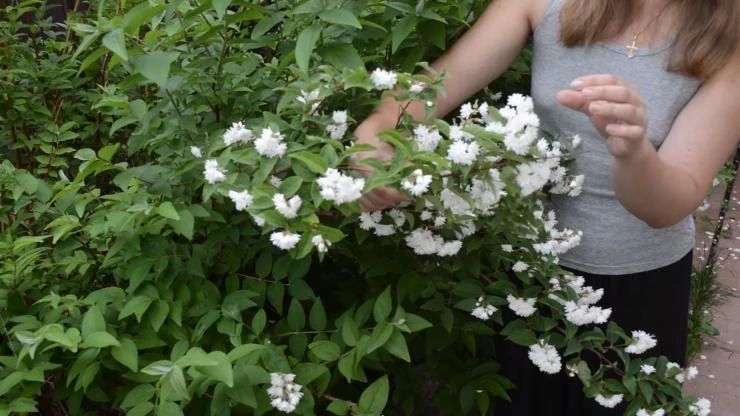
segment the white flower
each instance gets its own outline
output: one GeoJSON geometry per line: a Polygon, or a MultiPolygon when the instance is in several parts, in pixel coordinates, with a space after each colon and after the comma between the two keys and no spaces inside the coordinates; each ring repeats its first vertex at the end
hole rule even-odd
{"type": "Polygon", "coordinates": [[[442,138],[438,130],[425,125],[419,124],[414,129],[414,140],[418,147],[419,151],[425,151],[430,152],[435,150],[438,146],[442,138]]]}
{"type": "Polygon", "coordinates": [[[295,99],[297,100],[297,101],[303,104],[308,104],[314,101],[318,100],[320,92],[319,88],[308,92],[301,90],[301,95],[295,99]]]}
{"type": "Polygon", "coordinates": [[[561,370],[562,366],[561,359],[558,352],[555,347],[544,342],[543,340],[538,343],[530,346],[528,355],[531,361],[542,371],[549,374],[556,374],[561,370]]]}
{"type": "Polygon", "coordinates": [[[686,379],[688,380],[692,380],[698,376],[699,372],[696,366],[689,366],[685,371],[686,379]]]}
{"type": "Polygon", "coordinates": [[[323,177],[317,179],[316,181],[320,188],[320,195],[327,200],[340,204],[357,201],[362,197],[362,192],[365,185],[365,180],[361,178],[355,178],[343,174],[334,168],[328,168],[323,177]]]}
{"type": "Polygon", "coordinates": [[[489,121],[490,116],[489,113],[489,104],[485,102],[478,107],[478,111],[480,115],[484,120],[485,121],[489,121]]]}
{"type": "Polygon", "coordinates": [[[237,192],[232,190],[228,192],[228,196],[234,203],[237,211],[243,211],[252,204],[253,198],[251,194],[246,190],[241,192],[237,192]]]}
{"type": "Polygon", "coordinates": [[[644,364],[642,365],[641,366],[641,372],[647,375],[650,375],[656,372],[656,368],[653,366],[649,364],[644,364]]]}
{"type": "Polygon", "coordinates": [[[378,68],[376,68],[370,76],[370,79],[376,88],[388,90],[393,89],[397,82],[397,74],[392,71],[388,71],[378,68]]]}
{"type": "Polygon", "coordinates": [[[279,188],[282,183],[282,181],[279,177],[272,175],[268,178],[268,180],[269,184],[274,187],[277,188],[279,188]]]}
{"type": "Polygon", "coordinates": [[[447,257],[456,255],[462,247],[462,241],[458,240],[453,240],[451,241],[446,241],[440,245],[438,249],[436,254],[441,257],[447,257]]]}
{"type": "Polygon", "coordinates": [[[265,219],[261,216],[257,215],[254,215],[252,216],[253,220],[257,226],[261,227],[266,223],[265,219]]]}
{"type": "Polygon", "coordinates": [[[311,240],[319,253],[325,253],[328,251],[328,247],[332,244],[328,241],[321,235],[314,235],[311,240]]]}
{"type": "Polygon", "coordinates": [[[348,129],[347,120],[348,116],[346,111],[334,111],[332,117],[334,124],[329,124],[325,129],[332,139],[337,140],[342,139],[346,133],[348,129]]]}
{"type": "Polygon", "coordinates": [[[695,403],[689,406],[689,409],[692,414],[698,416],[709,416],[711,412],[711,403],[708,399],[704,398],[699,398],[695,403]]]}
{"type": "Polygon", "coordinates": [[[249,143],[253,138],[253,134],[251,130],[247,129],[241,121],[237,122],[234,122],[231,127],[224,132],[223,137],[224,143],[229,146],[236,143],[249,143]]]}
{"type": "Polygon", "coordinates": [[[509,308],[517,315],[521,317],[528,317],[535,313],[537,309],[534,305],[536,301],[536,298],[526,298],[528,299],[514,297],[514,296],[510,294],[507,296],[507,300],[509,303],[509,308]]]}
{"type": "Polygon", "coordinates": [[[512,270],[515,272],[521,272],[526,271],[529,267],[529,265],[522,261],[518,261],[512,266],[512,270]]]}
{"type": "Polygon", "coordinates": [[[424,91],[427,87],[425,83],[417,81],[413,81],[415,82],[412,82],[409,88],[409,91],[413,93],[418,94],[424,91]]]}
{"type": "Polygon", "coordinates": [[[219,166],[217,160],[213,159],[208,159],[205,163],[204,175],[205,179],[208,183],[213,184],[224,181],[226,177],[223,170],[219,166]]]}
{"type": "Polygon", "coordinates": [[[190,149],[190,153],[196,158],[201,158],[202,156],[202,152],[200,148],[196,146],[191,146],[190,149]]]}
{"type": "Polygon", "coordinates": [[[517,167],[517,172],[516,181],[520,188],[522,196],[527,196],[542,189],[547,183],[550,177],[552,165],[546,161],[544,162],[533,162],[522,164],[517,167]]]}
{"type": "Polygon", "coordinates": [[[580,137],[581,136],[577,134],[573,136],[572,141],[571,148],[574,149],[578,148],[581,144],[582,142],[582,138],[580,137]]]}
{"type": "Polygon", "coordinates": [[[421,169],[417,169],[407,178],[402,181],[402,187],[406,190],[410,192],[412,196],[420,196],[427,192],[432,181],[432,175],[424,175],[421,169]]]}
{"type": "Polygon", "coordinates": [[[273,196],[272,200],[276,210],[281,214],[287,219],[292,219],[297,217],[298,212],[302,205],[302,199],[297,195],[294,196],[288,201],[282,193],[278,193],[273,196]]]}
{"type": "Polygon", "coordinates": [[[469,119],[472,115],[474,111],[473,107],[471,103],[466,103],[461,106],[460,111],[460,117],[463,119],[469,119]]]}
{"type": "Polygon", "coordinates": [[[587,304],[578,304],[572,301],[565,302],[564,308],[566,313],[566,319],[572,323],[579,326],[591,324],[603,324],[607,322],[612,312],[611,308],[604,309],[600,307],[590,306],[587,304]]]}
{"type": "Polygon", "coordinates": [[[454,141],[461,140],[468,140],[473,138],[473,135],[463,130],[462,126],[456,125],[451,125],[449,132],[449,138],[454,141]]]}
{"type": "Polygon", "coordinates": [[[482,295],[478,300],[475,308],[471,311],[471,315],[477,318],[485,321],[490,319],[497,310],[493,305],[488,304],[482,295]]]}
{"type": "Polygon", "coordinates": [[[665,415],[665,411],[664,409],[660,408],[651,412],[643,408],[640,408],[635,415],[636,416],[663,416],[665,415]]]}
{"type": "Polygon", "coordinates": [[[289,250],[293,248],[297,245],[301,238],[300,234],[287,232],[273,232],[270,236],[270,241],[277,247],[283,250],[289,250]]]}
{"type": "Polygon", "coordinates": [[[641,330],[632,331],[632,342],[625,348],[625,352],[632,354],[640,354],[657,345],[657,342],[653,335],[641,330]]]}
{"type": "Polygon", "coordinates": [[[623,395],[621,394],[612,395],[607,397],[602,395],[603,394],[598,394],[594,399],[601,405],[608,408],[612,408],[616,407],[620,403],[621,403],[623,399],[623,395]]]}
{"type": "Polygon", "coordinates": [[[274,131],[269,127],[263,129],[259,138],[255,139],[255,148],[258,153],[259,154],[266,157],[270,157],[283,156],[287,150],[287,145],[283,142],[284,138],[280,132],[274,131]]]}
{"type": "Polygon", "coordinates": [[[270,397],[272,406],[281,412],[290,413],[296,410],[298,404],[303,395],[301,391],[302,386],[294,382],[295,378],[295,374],[275,373],[271,373],[271,387],[268,388],[267,392],[270,397]]]}
{"type": "Polygon", "coordinates": [[[508,244],[502,244],[501,247],[502,251],[509,253],[511,253],[513,252],[513,248],[512,245],[508,244]]]}
{"type": "Polygon", "coordinates": [[[472,165],[480,152],[480,146],[475,142],[468,143],[463,140],[455,140],[448,149],[447,158],[451,162],[467,166],[472,165]]]}
{"type": "Polygon", "coordinates": [[[334,111],[332,117],[333,122],[336,124],[346,124],[348,120],[348,116],[347,111],[334,111]]]}

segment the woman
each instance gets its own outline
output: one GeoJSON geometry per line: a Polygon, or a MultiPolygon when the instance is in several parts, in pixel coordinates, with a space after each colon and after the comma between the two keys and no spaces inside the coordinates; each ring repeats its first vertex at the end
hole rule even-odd
{"type": "MultiPolygon", "coordinates": [[[[740,134],[740,2],[734,0],[496,0],[478,21],[433,67],[447,72],[446,95],[436,101],[439,116],[444,115],[501,74],[515,59],[533,31],[532,97],[543,129],[565,139],[579,133],[584,142],[575,154],[575,174],[586,174],[582,195],[575,198],[555,198],[552,202],[562,227],[583,230],[581,245],[561,257],[561,264],[586,278],[589,285],[606,288],[602,306],[614,307],[613,317],[626,331],[642,329],[657,335],[658,345],[649,355],[666,355],[678,364],[684,363],[689,286],[694,230],[690,214],[700,204],[717,172],[736,148],[740,134]]],[[[504,371],[518,386],[509,405],[505,404],[495,413],[520,416],[621,414],[622,409],[607,409],[584,397],[578,386],[563,374],[553,376],[537,373],[524,352],[505,343],[497,346],[498,360],[504,364],[504,371]]],[[[394,149],[376,138],[375,133],[394,126],[400,104],[388,98],[356,131],[357,142],[371,144],[377,149],[363,156],[388,160],[394,149]]],[[[366,211],[376,211],[403,200],[403,195],[391,189],[376,189],[366,194],[360,202],[366,211]]],[[[422,103],[412,103],[407,111],[420,118],[423,113],[422,103]]]]}

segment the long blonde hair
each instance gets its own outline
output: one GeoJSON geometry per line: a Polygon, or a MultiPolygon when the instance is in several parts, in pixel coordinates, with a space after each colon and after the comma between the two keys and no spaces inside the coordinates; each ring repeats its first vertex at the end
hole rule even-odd
{"type": "MultiPolygon", "coordinates": [[[[673,0],[678,4],[677,24],[678,28],[668,62],[668,70],[682,73],[705,80],[718,71],[740,52],[740,0],[673,0]]],[[[570,47],[589,46],[596,42],[607,40],[618,35],[627,27],[630,18],[636,10],[636,0],[568,0],[561,11],[561,27],[560,38],[564,45],[570,47]]]]}

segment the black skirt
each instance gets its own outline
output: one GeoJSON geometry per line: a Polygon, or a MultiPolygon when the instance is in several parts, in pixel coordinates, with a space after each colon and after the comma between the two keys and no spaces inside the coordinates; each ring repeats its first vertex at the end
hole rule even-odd
{"type": "MultiPolygon", "coordinates": [[[[691,252],[677,262],[655,270],[627,275],[596,275],[573,271],[575,274],[584,276],[587,285],[604,289],[605,293],[598,306],[613,308],[611,320],[619,324],[629,335],[632,330],[643,330],[656,336],[657,346],[645,352],[646,357],[664,355],[681,366],[685,364],[688,317],[688,310],[692,260],[691,252]]],[[[586,397],[582,391],[582,385],[577,378],[568,377],[564,368],[560,373],[552,375],[541,372],[528,358],[528,348],[497,338],[494,344],[496,359],[502,366],[502,373],[518,387],[508,392],[513,402],[496,402],[495,416],[611,416],[622,415],[626,407],[626,402],[614,409],[606,408],[586,397]]]]}

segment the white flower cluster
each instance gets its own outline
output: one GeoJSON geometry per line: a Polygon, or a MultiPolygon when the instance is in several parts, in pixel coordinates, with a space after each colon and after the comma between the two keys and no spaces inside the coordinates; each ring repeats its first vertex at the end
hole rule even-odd
{"type": "Polygon", "coordinates": [[[656,372],[656,368],[652,365],[648,364],[642,364],[641,367],[641,372],[647,375],[650,375],[656,372]]]}
{"type": "Polygon", "coordinates": [[[297,245],[301,238],[301,234],[293,233],[286,231],[282,231],[280,232],[273,232],[270,236],[270,241],[277,247],[283,250],[288,250],[292,249],[297,245]]]}
{"type": "MultiPolygon", "coordinates": [[[[690,366],[685,369],[681,369],[679,373],[674,376],[674,378],[677,382],[682,383],[688,380],[692,380],[697,377],[699,373],[697,367],[693,366],[690,366]]],[[[670,363],[676,365],[680,369],[678,365],[674,363],[670,363]]]]}
{"type": "Polygon", "coordinates": [[[435,128],[420,124],[413,129],[413,139],[416,144],[419,151],[426,152],[432,152],[436,150],[442,138],[438,130],[435,128]]]}
{"type": "Polygon", "coordinates": [[[534,106],[531,97],[527,97],[520,94],[514,94],[508,97],[507,105],[498,111],[506,120],[506,124],[502,125],[496,122],[490,123],[486,130],[497,132],[504,134],[504,144],[508,150],[520,155],[528,154],[531,146],[537,139],[539,131],[540,120],[534,112],[534,106]]]}
{"type": "Polygon", "coordinates": [[[623,399],[623,395],[619,394],[607,396],[601,395],[603,394],[599,394],[595,397],[595,401],[601,405],[608,408],[612,408],[616,407],[620,403],[621,403],[623,399]]]}
{"type": "Polygon", "coordinates": [[[310,114],[313,114],[318,108],[320,104],[319,99],[320,93],[320,89],[315,89],[308,92],[302,90],[300,95],[295,99],[299,102],[305,105],[311,105],[310,114]]]}
{"type": "Polygon", "coordinates": [[[243,211],[251,205],[253,201],[252,195],[246,190],[241,192],[237,192],[232,190],[228,192],[228,196],[234,203],[237,211],[243,211]]]}
{"type": "Polygon", "coordinates": [[[488,178],[473,179],[471,185],[467,190],[474,203],[476,211],[482,216],[488,216],[493,215],[494,209],[503,197],[507,195],[505,189],[505,184],[501,178],[499,169],[490,169],[488,178]]]}
{"type": "Polygon", "coordinates": [[[476,306],[471,312],[471,315],[479,319],[486,321],[490,319],[497,310],[493,305],[488,304],[488,303],[483,296],[482,296],[477,299],[476,306]]]}
{"type": "Polygon", "coordinates": [[[225,131],[223,135],[223,139],[224,143],[228,146],[239,143],[246,144],[252,141],[254,136],[252,131],[245,126],[240,120],[239,122],[235,122],[225,131]]]}
{"type": "Polygon", "coordinates": [[[636,416],[664,416],[665,414],[665,410],[661,408],[657,409],[653,411],[649,411],[643,408],[640,408],[635,415],[636,416]]]}
{"type": "MultiPolygon", "coordinates": [[[[555,293],[551,293],[548,297],[563,305],[567,320],[576,325],[581,326],[591,324],[603,324],[607,322],[612,312],[611,308],[604,308],[596,306],[591,306],[599,301],[603,295],[603,289],[594,290],[591,286],[585,286],[585,279],[581,276],[566,276],[564,281],[566,285],[572,289],[578,296],[578,299],[574,301],[564,299],[555,293]]],[[[552,286],[552,291],[558,291],[562,290],[561,281],[556,278],[552,278],[549,282],[552,286]]]]}
{"type": "Polygon", "coordinates": [[[708,399],[704,398],[699,398],[696,402],[689,406],[689,410],[693,415],[700,416],[709,416],[711,413],[711,403],[708,399]]]}
{"type": "Polygon", "coordinates": [[[340,204],[357,201],[362,197],[362,193],[365,185],[365,180],[361,178],[355,178],[343,174],[334,168],[329,168],[321,178],[317,179],[317,183],[320,188],[320,194],[325,199],[340,204]]]}
{"type": "Polygon", "coordinates": [[[330,137],[335,140],[339,140],[343,138],[346,133],[348,129],[348,123],[347,125],[348,116],[346,111],[334,111],[332,117],[333,123],[328,125],[326,128],[327,133],[329,133],[330,137]]]}
{"type": "Polygon", "coordinates": [[[202,152],[200,148],[196,146],[190,146],[190,153],[196,158],[202,158],[202,152]]]}
{"type": "Polygon", "coordinates": [[[421,169],[417,169],[407,178],[402,181],[402,185],[403,189],[407,190],[413,196],[420,196],[424,194],[428,191],[430,186],[432,182],[432,175],[424,175],[421,169]]]}
{"type": "Polygon", "coordinates": [[[564,168],[560,165],[563,155],[560,143],[556,142],[550,144],[544,139],[537,141],[537,148],[539,156],[537,160],[527,163],[522,164],[517,167],[517,174],[516,181],[521,191],[521,196],[526,196],[539,191],[549,182],[555,184],[562,182],[566,172],[564,168]]]}
{"type": "Polygon", "coordinates": [[[535,306],[536,298],[519,298],[509,294],[507,298],[509,308],[517,315],[521,317],[528,317],[535,313],[537,309],[535,306]]]}
{"type": "Polygon", "coordinates": [[[462,247],[462,240],[445,241],[442,237],[433,233],[427,229],[416,229],[405,237],[405,241],[408,247],[412,249],[418,255],[437,255],[441,257],[456,255],[462,247]]]}
{"type": "Polygon", "coordinates": [[[460,138],[462,139],[453,139],[453,143],[449,146],[446,158],[453,163],[468,166],[472,165],[474,163],[481,151],[481,148],[479,144],[473,140],[468,140],[460,138]]]}
{"type": "Polygon", "coordinates": [[[528,354],[529,359],[542,371],[549,374],[554,374],[559,373],[562,367],[561,358],[557,350],[554,346],[550,345],[543,341],[539,341],[539,342],[530,346],[528,354]]]}
{"type": "Polygon", "coordinates": [[[274,131],[269,127],[263,129],[259,138],[256,139],[254,143],[257,153],[263,156],[271,158],[272,157],[279,157],[284,155],[287,150],[287,146],[284,142],[284,136],[278,131],[274,131]]]}
{"type": "Polygon", "coordinates": [[[377,68],[370,74],[370,79],[372,83],[377,89],[386,90],[390,90],[394,88],[397,82],[397,74],[392,71],[388,71],[378,68],[377,68]]]}
{"type": "Polygon", "coordinates": [[[277,193],[273,196],[272,201],[276,210],[287,219],[291,219],[296,218],[300,209],[302,205],[302,200],[300,196],[296,195],[287,200],[284,194],[280,193],[277,193]]]}
{"type": "Polygon", "coordinates": [[[644,331],[640,330],[635,330],[637,331],[632,331],[631,336],[632,340],[630,344],[625,348],[625,352],[632,354],[641,354],[657,345],[657,341],[654,336],[644,331]]]}
{"type": "Polygon", "coordinates": [[[316,248],[319,253],[325,253],[328,251],[328,247],[331,246],[331,242],[327,241],[322,235],[316,235],[312,237],[312,243],[316,248]]]}
{"type": "Polygon", "coordinates": [[[405,216],[400,211],[393,209],[387,213],[392,220],[391,224],[382,223],[383,219],[383,211],[377,211],[370,213],[362,213],[360,216],[360,228],[368,231],[372,230],[376,236],[383,237],[395,234],[397,230],[396,227],[401,227],[406,221],[405,216]]]}
{"type": "Polygon", "coordinates": [[[205,179],[208,183],[213,184],[224,181],[226,178],[224,171],[218,164],[217,160],[213,159],[209,159],[205,162],[204,175],[205,179]]]}
{"type": "Polygon", "coordinates": [[[549,190],[553,194],[566,194],[570,197],[577,197],[582,193],[585,176],[583,175],[579,175],[575,176],[571,175],[563,175],[561,180],[555,183],[553,187],[549,190]]]}
{"type": "Polygon", "coordinates": [[[270,397],[273,408],[286,413],[290,413],[296,410],[298,404],[303,396],[301,385],[294,382],[296,375],[289,373],[270,373],[271,385],[266,392],[270,397]]]}
{"type": "Polygon", "coordinates": [[[549,235],[549,240],[541,243],[536,243],[532,246],[539,254],[557,256],[564,253],[580,244],[582,233],[579,229],[577,232],[569,229],[558,230],[554,227],[558,224],[554,212],[550,211],[544,220],[545,228],[549,235]]]}

